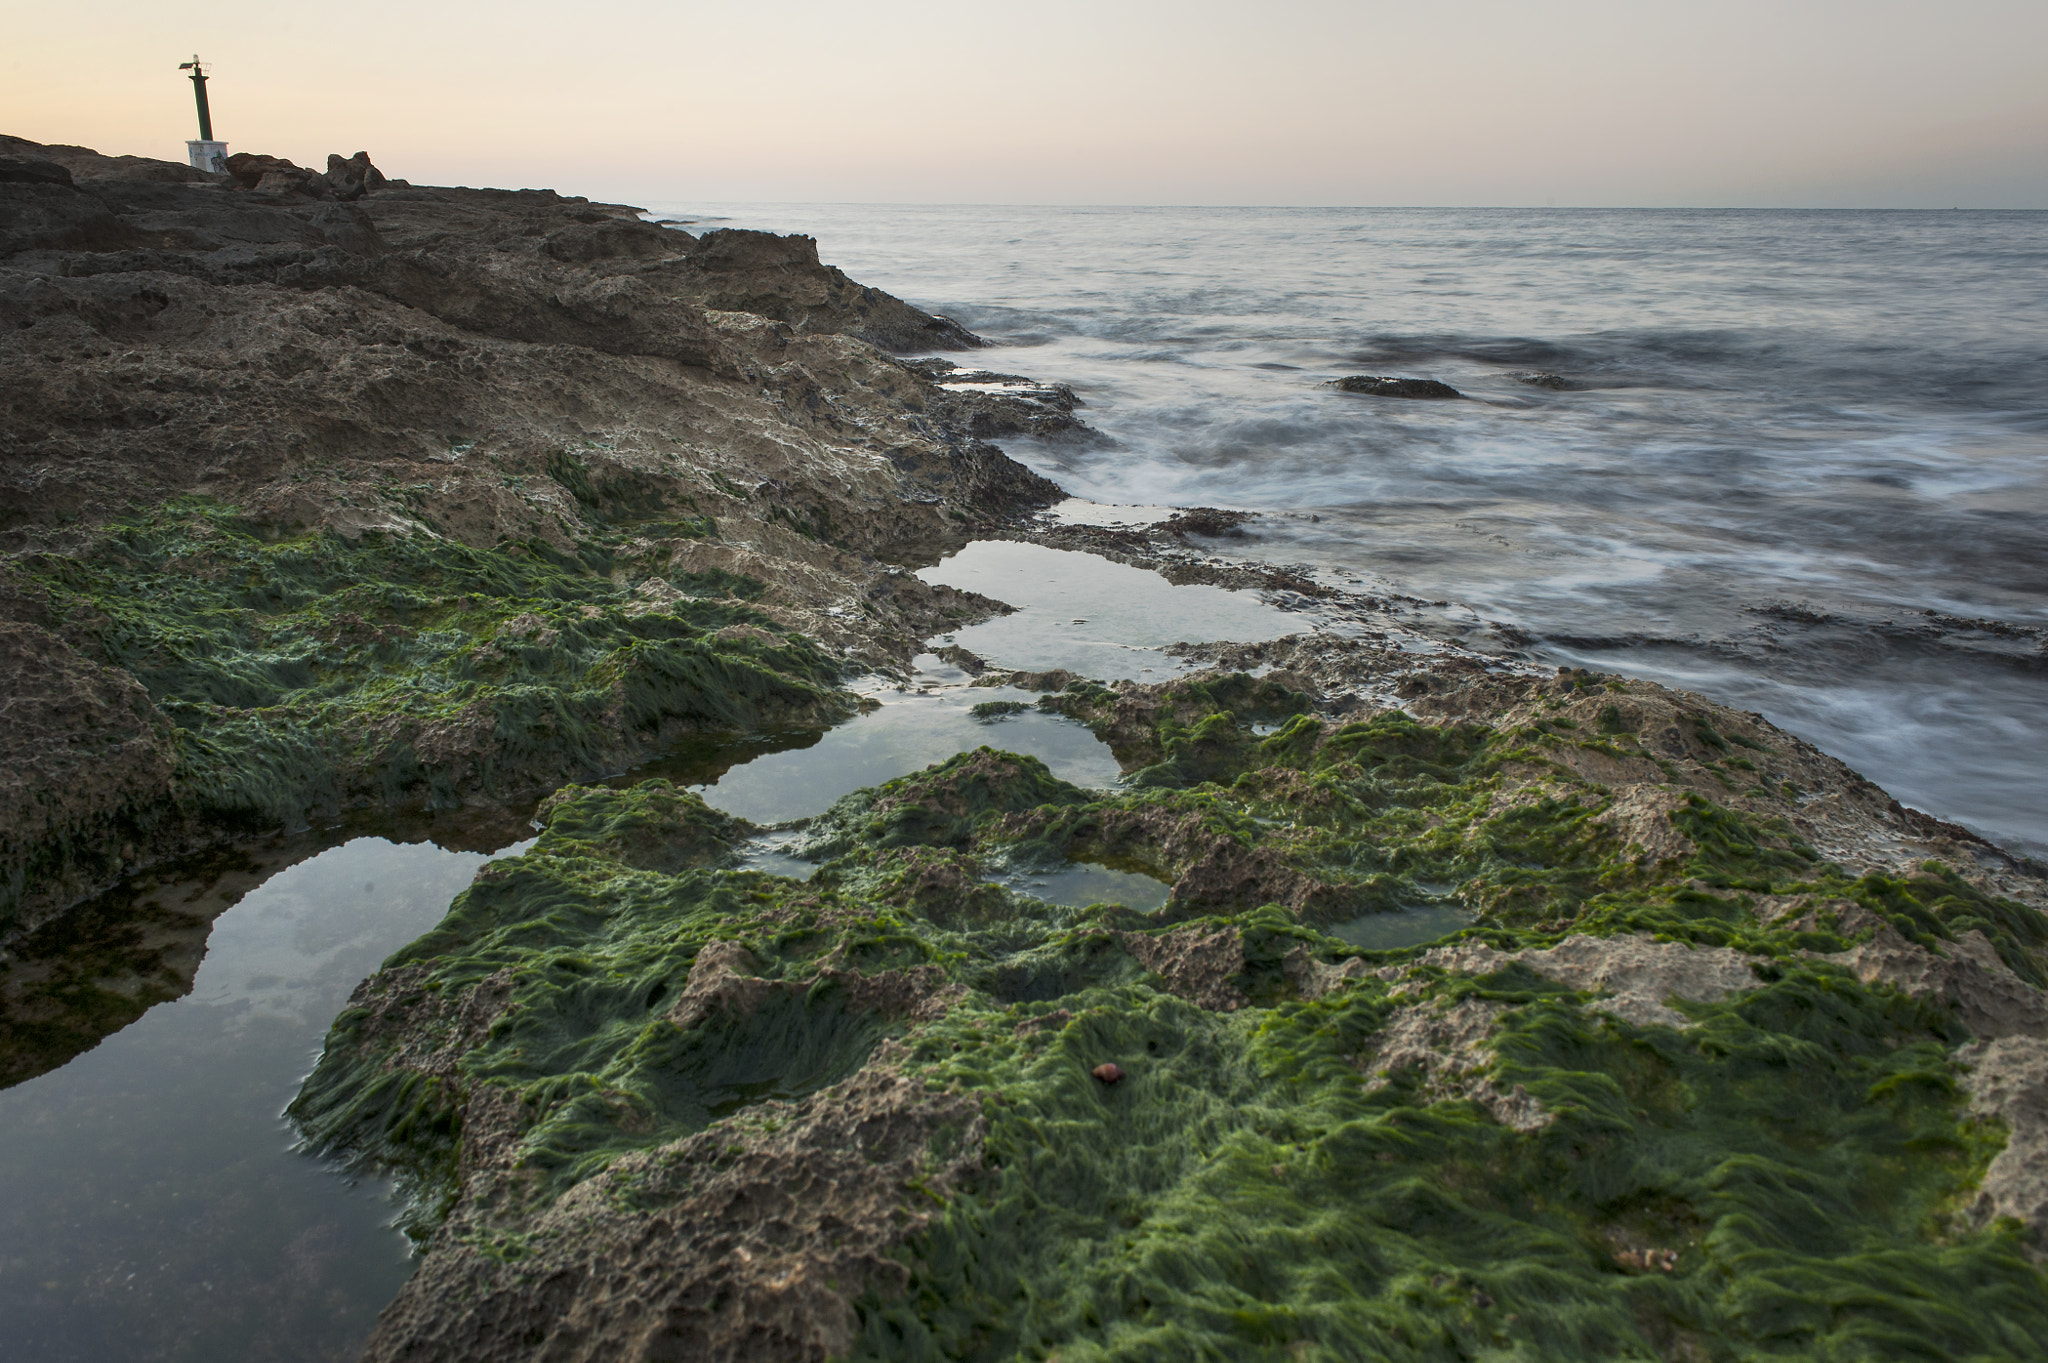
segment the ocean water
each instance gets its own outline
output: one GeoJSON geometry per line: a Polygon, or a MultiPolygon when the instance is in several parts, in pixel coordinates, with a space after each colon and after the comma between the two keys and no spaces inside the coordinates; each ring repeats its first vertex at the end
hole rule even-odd
{"type": "Polygon", "coordinates": [[[1221,506],[1265,512],[1254,538],[1219,550],[1363,576],[1375,586],[1464,606],[1523,631],[1530,656],[1653,677],[1759,712],[1843,758],[1905,801],[2024,851],[2048,855],[2048,212],[1973,212],[988,208],[674,203],[652,209],[700,230],[730,225],[812,233],[828,263],[966,324],[1001,347],[956,360],[1075,386],[1104,444],[1002,443],[1077,495],[1107,502],[1221,506]],[[1427,402],[1342,395],[1319,385],[1354,372],[1439,378],[1472,400],[1427,402]],[[1567,388],[1532,386],[1523,373],[1555,374],[1567,388]]]}

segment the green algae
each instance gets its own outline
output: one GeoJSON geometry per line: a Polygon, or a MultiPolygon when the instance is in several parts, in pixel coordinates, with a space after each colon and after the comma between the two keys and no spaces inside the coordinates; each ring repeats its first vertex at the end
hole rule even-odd
{"type": "MultiPolygon", "coordinates": [[[[1935,865],[1911,877],[1850,877],[1823,862],[1777,817],[1688,796],[1668,816],[1689,851],[1653,861],[1601,819],[1612,797],[1544,755],[1563,736],[1417,723],[1398,712],[1327,729],[1245,679],[1169,697],[1146,734],[1120,734],[1161,776],[1106,795],[1060,782],[1036,760],[984,748],[843,799],[813,827],[805,853],[826,863],[809,883],[733,868],[740,825],[666,783],[563,793],[530,852],[489,866],[439,927],[397,955],[342,1016],[291,1114],[314,1147],[408,1175],[424,1232],[454,1200],[467,1113],[517,1111],[500,1152],[530,1213],[633,1151],[648,1150],[840,1081],[880,1055],[933,1090],[979,1094],[987,1123],[981,1172],[897,1247],[908,1288],[859,1298],[859,1358],[1871,1359],[2035,1357],[2048,1329],[2048,1286],[2010,1223],[1977,1224],[1965,1207],[2004,1133],[1969,1117],[1950,1057],[1969,1034],[1954,1017],[1809,956],[1850,945],[1835,916],[1764,918],[1761,895],[1857,904],[1932,948],[1975,929],[2036,980],[2045,925],[1935,865]],[[1299,966],[1358,954],[1321,929],[1357,914],[1451,899],[1478,912],[1465,937],[1505,948],[1623,932],[1739,949],[1757,958],[1756,987],[1683,1010],[1685,1029],[1630,1023],[1519,964],[1478,978],[1423,964],[1416,948],[1377,951],[1328,993],[1306,990],[1299,966]],[[1541,1123],[1506,1126],[1473,1087],[1372,1066],[1396,1017],[1463,1005],[1490,1010],[1484,1082],[1541,1106],[1541,1123]],[[1053,906],[986,881],[992,868],[1112,857],[1176,883],[1163,909],[1053,906]],[[1149,969],[1146,939],[1173,933],[1234,938],[1236,1007],[1198,1007],[1185,980],[1149,969]],[[1125,1072],[1113,1086],[1091,1077],[1108,1060],[1125,1072]]],[[[503,1209],[463,1230],[493,1257],[536,1252],[503,1209]]],[[[1053,700],[1107,726],[1108,698],[1080,686],[1053,700]]],[[[632,1205],[637,1175],[622,1175],[610,1195],[632,1205]]]]}
{"type": "MultiPolygon", "coordinates": [[[[190,497],[117,525],[83,557],[31,556],[13,568],[48,604],[52,616],[104,662],[133,674],[176,728],[179,798],[199,820],[234,827],[289,826],[354,803],[442,807],[604,771],[670,729],[748,730],[777,724],[827,722],[848,712],[837,661],[744,603],[761,584],[728,574],[673,574],[659,606],[631,590],[659,576],[620,556],[619,535],[601,535],[567,550],[537,539],[478,550],[428,533],[363,535],[354,541],[323,531],[282,536],[221,504],[190,497]]],[[[571,490],[621,514],[648,512],[630,486],[587,487],[587,479],[571,490]]],[[[580,462],[563,455],[556,473],[575,484],[580,462]]]]}
{"type": "Polygon", "coordinates": [[[1021,1041],[997,1018],[958,1010],[920,1036],[916,1053],[937,1081],[991,1094],[986,1178],[903,1254],[914,1278],[905,1296],[864,1301],[864,1358],[1066,1357],[1651,1358],[1657,1337],[1692,1336],[1710,1357],[2026,1356],[2048,1315],[2039,1277],[2007,1233],[1950,1237],[1929,1224],[1986,1158],[1988,1141],[1959,1114],[1929,1018],[1818,970],[1704,1012],[1699,1040],[1592,1016],[1566,996],[1498,977],[1461,986],[1512,1004],[1500,1027],[1498,1081],[1522,1084],[1559,1116],[1542,1132],[1520,1135],[1464,1102],[1431,1102],[1411,1084],[1368,1090],[1354,1064],[1391,1011],[1382,989],[1240,1015],[1217,1015],[1141,990],[1097,990],[1060,1002],[1074,1020],[1021,1041]],[[1676,1273],[1631,1274],[1616,1252],[1645,1243],[1678,1252],[1676,1273]],[[1128,1076],[1112,1089],[1090,1081],[1090,1067],[1114,1057],[1128,1076]]]}

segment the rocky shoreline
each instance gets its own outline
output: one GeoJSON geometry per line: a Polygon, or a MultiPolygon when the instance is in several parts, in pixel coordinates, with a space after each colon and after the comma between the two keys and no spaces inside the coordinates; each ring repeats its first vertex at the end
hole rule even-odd
{"type": "Polygon", "coordinates": [[[552,195],[386,183],[360,155],[319,176],[268,160],[239,179],[14,140],[0,145],[1,685],[13,722],[0,739],[0,948],[121,876],[198,848],[365,811],[538,809],[539,843],[487,866],[442,922],[360,987],[291,1111],[313,1148],[403,1178],[422,1264],[371,1340],[366,1358],[1910,1357],[2031,1358],[2048,1319],[2048,874],[1914,810],[1760,717],[1638,680],[1532,667],[1494,627],[1432,642],[1411,607],[1227,557],[1244,516],[1198,508],[1151,527],[1061,526],[1037,514],[1064,494],[986,442],[1010,434],[1090,440],[1071,390],[900,353],[977,346],[965,331],[822,266],[809,238],[661,228],[629,208],[552,195]],[[825,725],[854,712],[853,675],[904,671],[930,638],[1005,607],[907,572],[974,538],[1087,550],[1183,580],[1245,588],[1351,630],[1177,649],[1203,670],[1155,685],[962,664],[1095,731],[1126,774],[1114,790],[1086,790],[992,744],[850,796],[799,830],[807,880],[742,867],[749,826],[664,781],[592,785],[688,736],[825,725]],[[1159,910],[1052,905],[996,883],[1001,871],[1082,862],[1142,873],[1172,887],[1159,910]],[[1433,906],[1471,923],[1451,939],[1362,950],[1338,934],[1433,906]]]}
{"type": "Polygon", "coordinates": [[[124,874],[213,841],[373,806],[439,809],[500,799],[633,764],[684,730],[825,721],[851,704],[835,685],[847,670],[904,665],[921,637],[988,607],[892,569],[1060,495],[980,438],[1012,429],[1082,429],[1034,394],[958,393],[886,349],[973,344],[964,331],[818,264],[815,242],[740,231],[692,235],[641,221],[636,211],[547,193],[387,187],[348,203],[174,175],[183,168],[15,143],[0,171],[9,214],[0,242],[0,379],[6,394],[0,586],[0,684],[12,700],[0,794],[0,938],[17,933],[124,874]]]}

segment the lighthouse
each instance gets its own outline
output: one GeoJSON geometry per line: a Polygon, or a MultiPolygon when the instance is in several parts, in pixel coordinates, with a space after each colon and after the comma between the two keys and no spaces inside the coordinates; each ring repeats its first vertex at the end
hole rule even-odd
{"type": "Polygon", "coordinates": [[[192,167],[204,171],[222,173],[226,171],[226,142],[214,140],[206,88],[207,78],[203,64],[195,53],[191,62],[180,64],[178,69],[190,72],[194,88],[200,135],[199,140],[188,140],[188,160],[192,167]]]}

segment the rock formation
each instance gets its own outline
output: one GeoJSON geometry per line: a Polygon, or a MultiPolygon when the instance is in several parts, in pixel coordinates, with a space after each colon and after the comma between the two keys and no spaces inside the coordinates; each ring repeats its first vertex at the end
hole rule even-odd
{"type": "Polygon", "coordinates": [[[364,803],[448,807],[613,768],[683,727],[832,713],[846,660],[900,661],[936,622],[978,608],[880,562],[958,542],[967,528],[1047,503],[1059,493],[975,437],[935,380],[888,349],[979,344],[966,331],[821,265],[813,240],[731,231],[696,237],[644,221],[636,210],[537,191],[430,189],[386,180],[362,153],[320,175],[274,157],[238,155],[227,177],[10,138],[0,171],[0,621],[15,701],[0,831],[0,932],[19,929],[125,870],[236,830],[285,825],[364,803]],[[543,714],[517,699],[528,680],[632,661],[627,674],[543,714]],[[366,581],[426,594],[404,602],[349,595],[366,581]],[[374,699],[393,683],[430,688],[399,709],[374,699]],[[645,653],[649,630],[667,631],[659,659],[645,653]]]}

